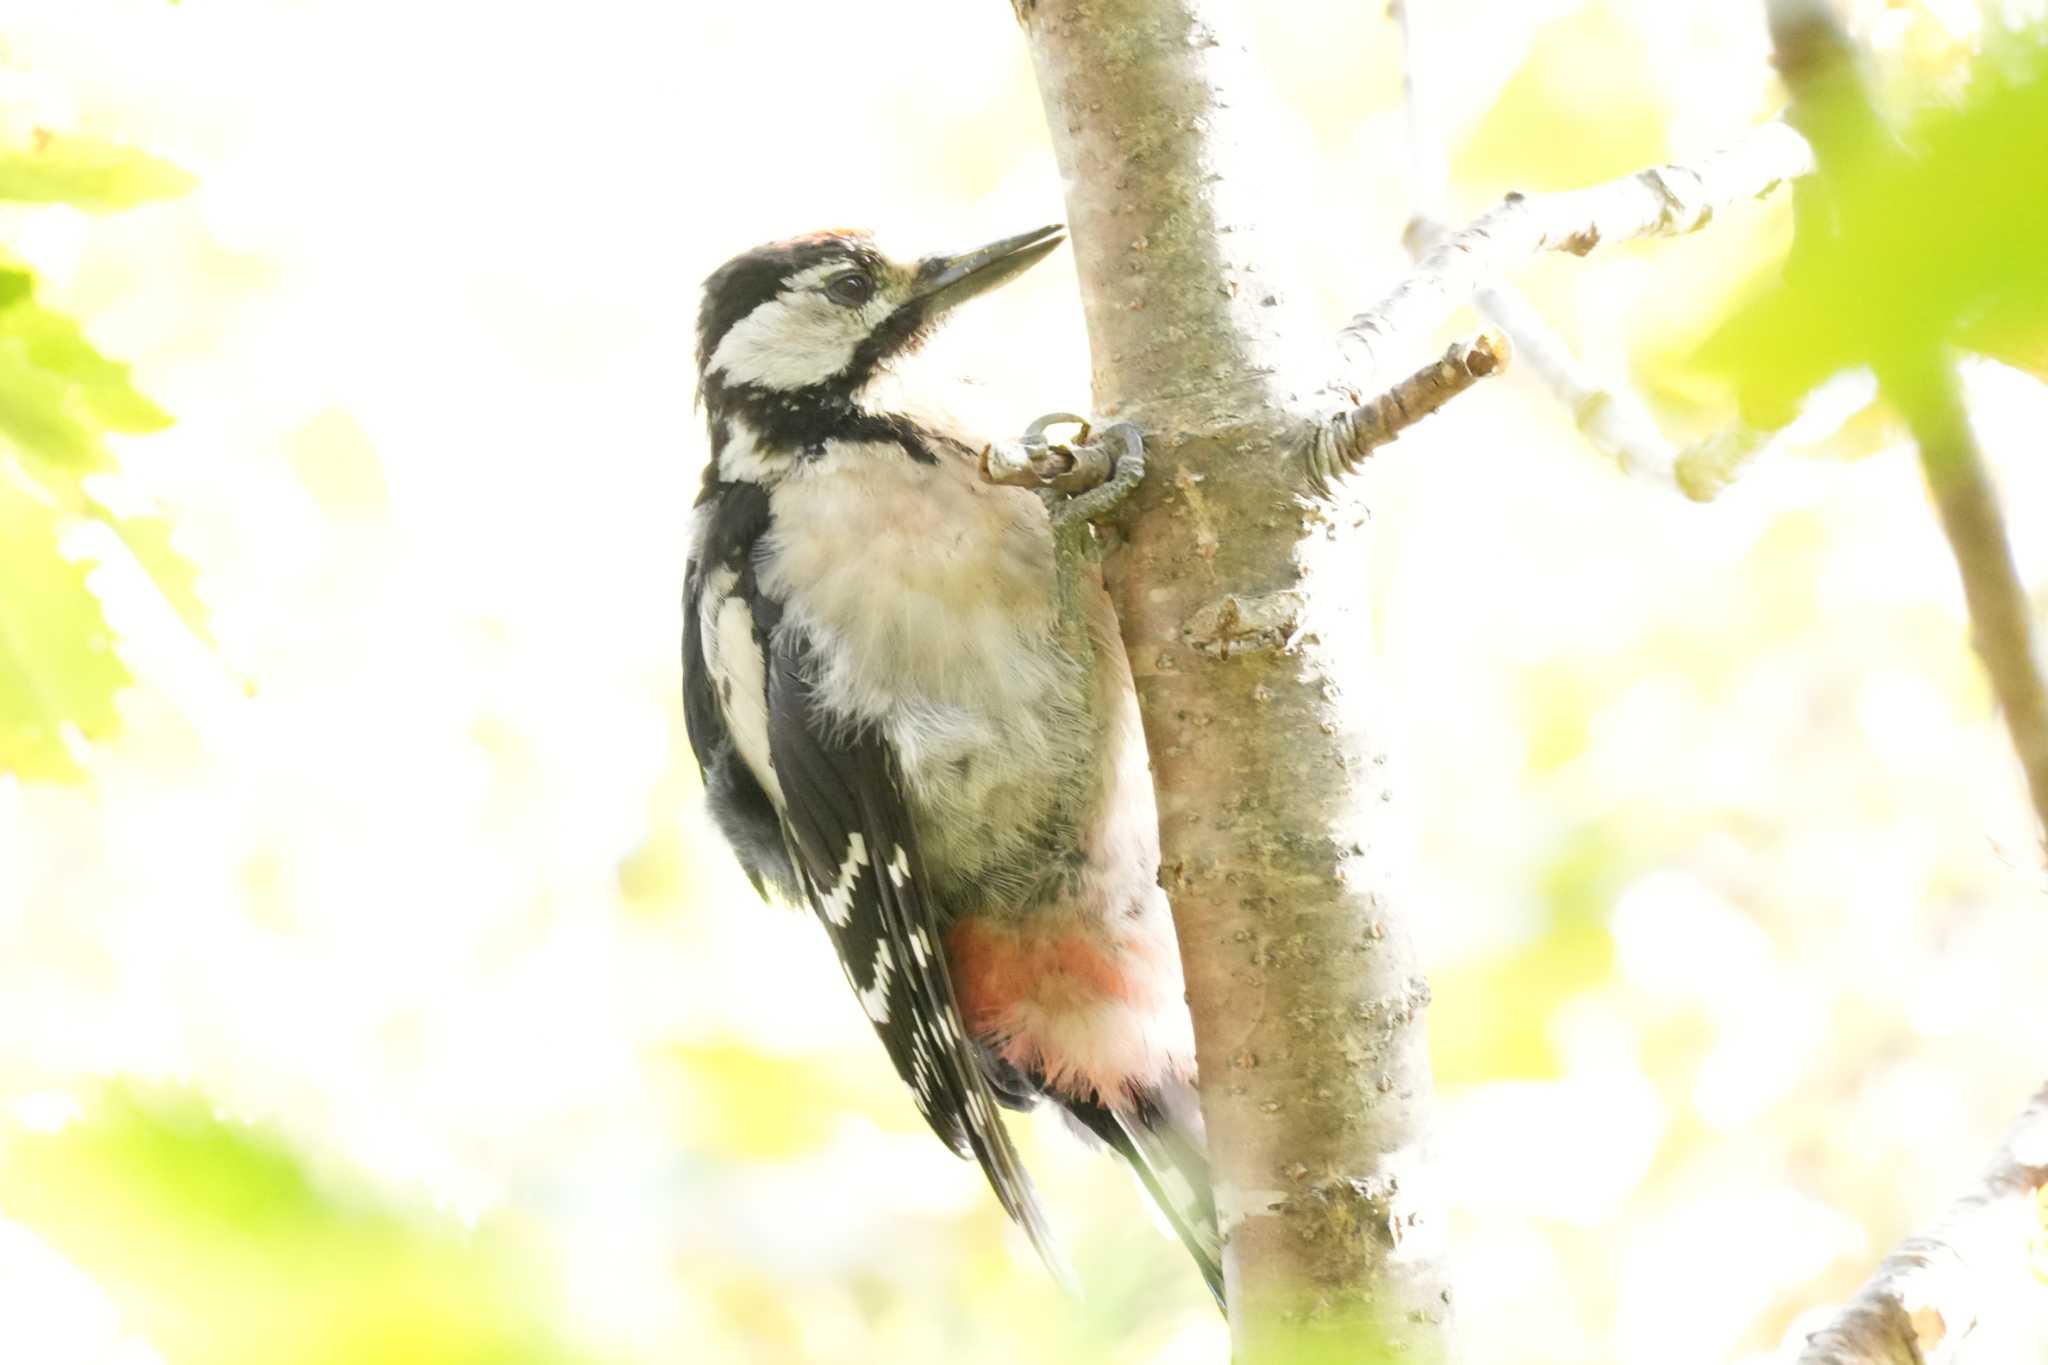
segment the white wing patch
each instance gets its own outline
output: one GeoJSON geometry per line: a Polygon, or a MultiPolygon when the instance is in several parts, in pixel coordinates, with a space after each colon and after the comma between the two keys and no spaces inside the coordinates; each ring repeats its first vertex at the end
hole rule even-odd
{"type": "Polygon", "coordinates": [[[869,861],[864,836],[857,831],[849,835],[848,851],[837,873],[835,886],[818,896],[818,909],[834,927],[844,928],[850,921],[860,868],[867,866],[869,861]]]}
{"type": "Polygon", "coordinates": [[[769,754],[765,661],[756,639],[751,605],[731,591],[738,578],[733,569],[720,569],[707,582],[700,606],[700,628],[707,670],[715,687],[719,706],[739,755],[778,808],[785,803],[769,754]]]}
{"type": "Polygon", "coordinates": [[[911,1055],[913,1074],[913,1086],[917,1104],[921,1112],[929,1113],[934,1087],[931,1065],[927,1060],[924,1046],[920,1042],[913,1046],[911,1055]]]}
{"type": "Polygon", "coordinates": [[[887,939],[877,943],[870,986],[857,992],[862,1005],[871,1020],[879,1024],[889,1022],[888,994],[889,990],[889,974],[894,964],[887,939]]]}

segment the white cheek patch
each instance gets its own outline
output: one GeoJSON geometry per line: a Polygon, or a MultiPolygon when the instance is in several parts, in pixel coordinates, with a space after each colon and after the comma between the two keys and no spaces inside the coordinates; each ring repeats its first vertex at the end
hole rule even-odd
{"type": "Polygon", "coordinates": [[[752,384],[773,389],[795,389],[821,382],[846,369],[871,327],[866,317],[873,306],[859,310],[845,309],[812,292],[792,290],[760,306],[733,325],[719,343],[710,360],[708,370],[721,373],[728,383],[752,384]]]}
{"type": "Polygon", "coordinates": [[[896,310],[897,304],[884,295],[878,294],[865,305],[856,311],[860,319],[860,324],[864,333],[871,333],[896,310]]]}

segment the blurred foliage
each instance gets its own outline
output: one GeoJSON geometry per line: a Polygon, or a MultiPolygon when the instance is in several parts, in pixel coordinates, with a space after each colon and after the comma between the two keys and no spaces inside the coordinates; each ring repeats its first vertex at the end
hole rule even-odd
{"type": "Polygon", "coordinates": [[[92,1275],[171,1365],[551,1365],[595,1360],[560,1341],[548,1322],[541,1269],[517,1239],[488,1227],[468,1232],[444,1217],[393,1205],[309,1168],[275,1133],[220,1116],[190,1091],[114,1088],[93,1099],[86,1114],[51,1133],[10,1134],[0,1146],[0,1212],[26,1225],[92,1275]]]}
{"type": "Polygon", "coordinates": [[[835,1140],[832,1132],[814,1122],[819,1113],[845,1116],[859,1113],[880,1126],[907,1133],[923,1133],[923,1120],[889,1092],[878,1093],[860,1078],[809,1055],[774,1055],[735,1039],[693,1042],[676,1048],[672,1060],[688,1075],[694,1099],[688,1137],[696,1146],[750,1158],[787,1160],[824,1150],[835,1140]]]}
{"type": "Polygon", "coordinates": [[[1439,1009],[1433,1014],[1430,1041],[1432,1067],[1440,1084],[1467,1085],[1506,1079],[1558,1079],[1568,1069],[1546,1024],[1564,1004],[1612,978],[1615,948],[1605,920],[1611,900],[1649,857],[1637,829],[1624,829],[1618,821],[1613,827],[1590,825],[1571,830],[1542,871],[1536,889],[1542,916],[1527,937],[1496,952],[1478,955],[1439,970],[1432,978],[1432,994],[1448,1000],[1484,1002],[1484,1009],[1439,1009]]]}
{"type": "MultiPolygon", "coordinates": [[[[170,426],[170,417],[133,385],[128,367],[99,352],[76,321],[40,303],[29,266],[0,253],[0,476],[0,582],[34,585],[34,591],[8,593],[0,603],[0,771],[39,781],[81,777],[74,745],[110,736],[118,724],[114,695],[131,680],[113,650],[113,636],[85,571],[62,545],[64,522],[81,517],[102,521],[114,530],[189,628],[204,632],[204,613],[194,589],[195,572],[171,546],[169,525],[160,517],[118,517],[93,497],[85,479],[114,469],[106,436],[156,432],[170,426]]],[[[143,152],[98,140],[36,130],[28,147],[0,150],[0,201],[60,205],[89,212],[110,212],[186,192],[194,182],[184,172],[143,152]]]]}
{"type": "Polygon", "coordinates": [[[1578,188],[1668,160],[1666,98],[1640,32],[1603,0],[1594,0],[1541,28],[1523,61],[1454,156],[1453,171],[1460,179],[1526,191],[1578,188]],[[1601,71],[1601,80],[1587,80],[1588,68],[1601,71]]]}
{"type": "MultiPolygon", "coordinates": [[[[1762,426],[1782,425],[1800,398],[1832,374],[1861,364],[1912,371],[1932,341],[1950,341],[2048,377],[2048,129],[2048,34],[1990,45],[1959,101],[1923,110],[1903,122],[1895,139],[1881,133],[1848,139],[1810,195],[1811,211],[1802,210],[1802,231],[1820,238],[1797,246],[1780,279],[1728,318],[1700,350],[1703,364],[1734,379],[1744,410],[1762,426]]],[[[1816,110],[1823,127],[1855,122],[1853,110],[1816,110]]]]}
{"type": "Polygon", "coordinates": [[[174,165],[121,144],[36,128],[27,147],[0,149],[0,201],[63,204],[93,213],[113,212],[186,193],[195,183],[190,175],[174,165]]]}
{"type": "Polygon", "coordinates": [[[376,516],[388,509],[388,491],[372,439],[355,417],[342,409],[328,409],[313,416],[284,441],[283,454],[309,492],[329,514],[339,518],[376,516]]]}
{"type": "MultiPolygon", "coordinates": [[[[706,824],[678,716],[673,623],[683,524],[703,452],[685,428],[692,291],[731,250],[833,219],[890,229],[914,249],[1040,221],[1062,191],[1027,57],[1003,6],[718,6],[497,7],[484,44],[466,7],[328,0],[241,7],[23,0],[0,41],[0,105],[17,125],[147,134],[203,174],[186,203],[100,217],[182,178],[142,159],[124,182],[83,139],[46,138],[1,216],[0,584],[0,691],[6,768],[56,777],[115,724],[84,788],[0,780],[0,1361],[61,1362],[620,1360],[745,1365],[1212,1365],[1229,1357],[1223,1323],[1122,1172],[1042,1114],[1012,1125],[1086,1290],[1063,1296],[965,1164],[932,1141],[812,923],[760,904],[706,824]],[[190,1076],[199,1093],[113,1090],[68,1128],[18,1137],[6,1117],[105,1073],[190,1076]],[[187,660],[156,595],[222,638],[212,671],[187,660]],[[141,392],[174,382],[180,431],[128,442],[166,420],[141,392]],[[474,1232],[403,1192],[489,1213],[474,1232]],[[820,127],[879,153],[813,156],[820,127]],[[206,616],[179,543],[204,548],[206,616]],[[61,1281],[113,1303],[53,1305],[61,1281]],[[148,492],[179,516],[127,517],[148,492]],[[279,1136],[221,1116],[277,1115],[279,1136]],[[127,1350],[94,1349],[115,1316],[127,1350]]],[[[1826,446],[1874,456],[1855,471],[1768,461],[1710,509],[1612,478],[1542,387],[1513,377],[1411,435],[1372,473],[1373,533],[1346,539],[1369,590],[1420,853],[1412,889],[1431,987],[1444,1191],[1468,1353],[1516,1365],[1764,1362],[1811,1305],[1840,1299],[1985,1151],[2048,1045],[2038,986],[2048,940],[2025,815],[1913,466],[1883,415],[1866,413],[1826,446]]],[[[1778,104],[1753,6],[1435,0],[1460,201],[1600,179],[1722,143],[1778,104]]],[[[1301,303],[1335,322],[1404,264],[1399,45],[1381,6],[1253,6],[1250,58],[1282,112],[1260,151],[1301,303]]],[[[1689,358],[1748,274],[1778,269],[1792,216],[1779,194],[1688,239],[1536,263],[1519,281],[1591,364],[1641,373],[1646,341],[1689,358]]],[[[1087,388],[1086,343],[1059,259],[947,337],[1013,415],[1087,388]]],[[[1973,31],[1952,0],[1852,0],[1886,93],[1966,107],[1973,31]]],[[[2039,387],[1984,365],[1968,376],[2023,551],[2048,535],[2039,387]]],[[[1727,381],[1689,366],[1685,417],[1725,421],[1727,381]]]]}
{"type": "Polygon", "coordinates": [[[0,476],[0,583],[35,585],[35,590],[0,592],[0,770],[33,779],[61,779],[78,772],[65,742],[69,733],[93,740],[111,733],[118,721],[112,698],[130,679],[113,652],[111,634],[81,566],[68,560],[59,548],[57,508],[10,462],[0,476]]]}
{"type": "Polygon", "coordinates": [[[96,509],[118,536],[160,594],[194,636],[210,640],[207,609],[197,590],[198,568],[173,545],[174,526],[169,516],[158,514],[132,514],[118,517],[96,509]]]}
{"type": "Polygon", "coordinates": [[[107,433],[144,434],[168,428],[171,418],[134,387],[127,367],[104,356],[85,338],[77,323],[36,301],[33,277],[24,265],[0,259],[0,431],[29,454],[78,472],[106,469],[109,460],[101,439],[107,433]]]}

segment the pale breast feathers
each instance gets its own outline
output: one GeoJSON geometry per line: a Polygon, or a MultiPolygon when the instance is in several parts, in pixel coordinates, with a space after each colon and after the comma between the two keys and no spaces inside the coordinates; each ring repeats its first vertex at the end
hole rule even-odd
{"type": "MultiPolygon", "coordinates": [[[[771,587],[766,567],[774,558],[774,515],[752,516],[744,501],[723,508],[725,498],[753,499],[750,484],[714,492],[700,512],[686,588],[685,653],[691,738],[708,781],[752,782],[774,822],[791,882],[824,926],[856,996],[933,1130],[957,1151],[978,1159],[1003,1204],[1049,1258],[1057,1257],[1034,1190],[998,1118],[977,1045],[967,1034],[941,949],[942,924],[904,792],[899,761],[877,726],[850,723],[821,703],[822,660],[835,647],[797,615],[788,582],[771,587]]],[[[750,852],[727,828],[746,863],[750,852]]]]}

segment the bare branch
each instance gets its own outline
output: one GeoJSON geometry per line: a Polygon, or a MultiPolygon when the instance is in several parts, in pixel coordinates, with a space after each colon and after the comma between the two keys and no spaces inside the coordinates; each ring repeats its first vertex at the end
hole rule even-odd
{"type": "MultiPolygon", "coordinates": [[[[1575,425],[1593,448],[1627,474],[1679,488],[1697,501],[1709,500],[1733,479],[1735,469],[1767,442],[1767,434],[1740,426],[1680,452],[1665,436],[1652,412],[1627,384],[1606,384],[1574,355],[1568,342],[1512,284],[1499,281],[1477,288],[1472,299],[1480,314],[1506,336],[1518,364],[1533,372],[1572,413],[1575,425]]],[[[1441,226],[1419,216],[1410,222],[1407,238],[1417,259],[1447,235],[1441,226]]]]}
{"type": "Polygon", "coordinates": [[[1970,1191],[1954,1202],[1931,1227],[1900,1245],[1832,1322],[1810,1337],[1798,1365],[1912,1365],[1956,1359],[1956,1347],[1981,1324],[2041,1294],[2031,1259],[2048,1240],[2048,1086],[2035,1096],[2007,1136],[1999,1153],[1970,1191]]]}
{"type": "Polygon", "coordinates": [[[1662,481],[1672,481],[1678,455],[1643,401],[1625,384],[1606,384],[1580,362],[1564,339],[1519,291],[1502,283],[1480,289],[1474,298],[1482,315],[1501,328],[1515,346],[1517,357],[1567,405],[1578,428],[1593,448],[1626,473],[1662,481]]]}
{"type": "MultiPolygon", "coordinates": [[[[1646,406],[1624,385],[1607,386],[1580,363],[1565,340],[1517,288],[1502,279],[1478,286],[1473,299],[1481,315],[1505,335],[1519,363],[1531,370],[1565,403],[1588,442],[1627,473],[1670,483],[1678,457],[1646,406]]],[[[1439,87],[1429,78],[1434,47],[1426,18],[1417,9],[1428,0],[1394,0],[1389,12],[1400,23],[1404,55],[1403,91],[1416,210],[1403,239],[1413,259],[1422,260],[1449,236],[1441,219],[1448,206],[1448,151],[1428,101],[1428,91],[1439,87]]]]}
{"type": "Polygon", "coordinates": [[[1885,392],[1902,409],[1919,448],[1922,465],[1963,580],[1976,649],[1987,670],[2025,774],[2041,828],[2048,832],[2048,687],[2035,634],[2032,607],[2018,574],[2000,505],[1962,399],[1952,360],[1946,354],[1931,358],[1926,373],[1914,376],[1882,375],[1885,392]]]}
{"type": "Polygon", "coordinates": [[[1320,494],[1327,494],[1336,477],[1355,472],[1374,449],[1394,439],[1405,429],[1449,402],[1481,379],[1499,372],[1507,362],[1510,344],[1497,333],[1483,333],[1476,338],[1452,345],[1439,360],[1396,383],[1393,387],[1348,412],[1339,414],[1316,430],[1307,456],[1309,484],[1320,494]]]}
{"type": "Polygon", "coordinates": [[[1729,486],[1749,463],[1771,443],[1775,433],[1738,424],[1690,446],[1677,454],[1672,470],[1672,476],[1680,491],[1695,502],[1711,501],[1729,486]]]}
{"type": "Polygon", "coordinates": [[[1600,244],[1645,237],[1682,235],[1704,226],[1721,207],[1761,195],[1811,169],[1812,154],[1805,139],[1787,125],[1775,122],[1760,126],[1737,146],[1689,165],[1660,166],[1592,188],[1531,196],[1515,193],[1467,227],[1446,237],[1373,308],[1353,318],[1339,337],[1352,368],[1371,376],[1391,343],[1431,332],[1490,278],[1543,251],[1561,250],[1583,255],[1600,244]]]}
{"type": "MultiPolygon", "coordinates": [[[[2031,608],[2015,564],[2003,515],[1961,396],[1953,354],[1945,338],[1932,336],[1920,354],[1886,362],[1877,373],[1884,397],[1903,414],[1918,445],[1921,463],[1962,577],[1976,647],[1989,676],[2029,786],[2040,828],[2048,836],[2048,691],[2031,608]]],[[[1885,125],[1862,79],[1853,46],[1831,7],[1819,0],[1766,0],[1776,63],[1794,99],[1789,116],[1810,138],[1823,170],[1834,171],[1885,143],[1885,125]]],[[[1834,248],[1837,236],[1852,238],[1866,228],[1823,210],[1828,180],[1819,176],[1799,207],[1794,254],[1834,248]]]]}
{"type": "Polygon", "coordinates": [[[1391,0],[1388,14],[1398,22],[1403,40],[1403,95],[1413,192],[1417,216],[1434,219],[1444,213],[1448,199],[1449,159],[1445,141],[1423,93],[1423,81],[1418,77],[1430,49],[1423,35],[1424,26],[1412,9],[1417,0],[1391,0]]]}

